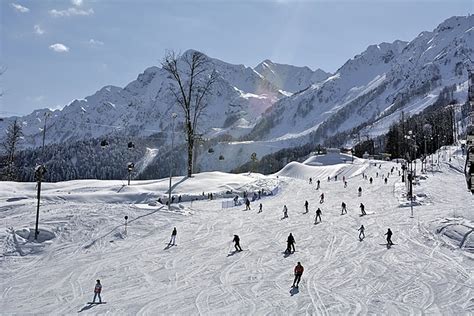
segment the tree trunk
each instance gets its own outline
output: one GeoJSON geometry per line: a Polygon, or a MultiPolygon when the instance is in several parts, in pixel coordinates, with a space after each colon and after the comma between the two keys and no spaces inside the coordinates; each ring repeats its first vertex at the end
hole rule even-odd
{"type": "Polygon", "coordinates": [[[193,155],[194,139],[191,137],[188,141],[187,147],[188,153],[187,172],[187,176],[190,177],[192,176],[193,170],[193,155]]]}

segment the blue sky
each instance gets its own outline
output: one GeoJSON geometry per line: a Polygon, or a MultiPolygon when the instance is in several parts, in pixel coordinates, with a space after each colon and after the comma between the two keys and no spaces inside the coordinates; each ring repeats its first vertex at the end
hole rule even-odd
{"type": "Polygon", "coordinates": [[[136,78],[138,74],[148,67],[158,65],[167,49],[182,51],[192,48],[224,61],[253,67],[266,58],[275,62],[320,68],[332,72],[336,71],[345,61],[364,50],[368,45],[400,39],[409,41],[425,30],[431,30],[450,16],[473,14],[474,0],[423,1],[411,0],[394,1],[380,0],[352,1],[236,0],[181,1],[125,0],[73,0],[55,1],[0,0],[1,21],[0,64],[6,71],[0,79],[3,96],[0,100],[0,116],[23,115],[39,108],[59,108],[76,98],[84,98],[108,84],[123,86],[136,78]]]}

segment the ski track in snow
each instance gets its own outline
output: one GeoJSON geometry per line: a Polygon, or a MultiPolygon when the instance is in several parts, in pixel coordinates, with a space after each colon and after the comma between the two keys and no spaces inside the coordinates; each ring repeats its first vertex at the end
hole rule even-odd
{"type": "MultiPolygon", "coordinates": [[[[375,177],[375,172],[385,173],[395,164],[383,162],[382,169],[363,165],[366,174],[374,177],[374,185],[358,176],[350,177],[348,188],[344,188],[342,181],[331,181],[321,178],[321,189],[317,190],[305,180],[282,177],[279,195],[262,199],[263,213],[257,214],[258,203],[252,203],[252,211],[243,211],[243,206],[220,210],[220,200],[193,202],[194,215],[188,216],[161,211],[139,209],[133,205],[111,204],[51,203],[42,206],[41,225],[56,231],[57,237],[40,252],[22,256],[2,256],[0,262],[2,283],[0,309],[2,314],[76,314],[92,298],[95,279],[100,278],[104,287],[102,297],[108,304],[93,307],[88,313],[134,314],[141,315],[159,314],[204,315],[238,314],[255,315],[280,314],[442,314],[461,315],[474,313],[473,275],[474,261],[460,252],[444,246],[442,241],[431,235],[425,224],[436,216],[449,215],[446,206],[463,207],[455,188],[437,185],[435,181],[462,181],[462,176],[447,168],[424,181],[425,192],[431,196],[432,204],[415,207],[415,218],[409,218],[410,208],[400,207],[394,185],[400,180],[393,174],[385,186],[381,177],[375,177]],[[305,268],[298,294],[290,295],[294,265],[300,260],[305,268]],[[290,231],[296,238],[296,252],[288,256],[283,254],[290,231]],[[231,254],[233,233],[240,235],[243,252],[231,254]],[[395,245],[388,249],[383,245],[387,227],[392,228],[395,245]],[[165,248],[174,225],[178,228],[177,246],[165,248]],[[314,213],[317,206],[322,208],[322,222],[314,225],[314,213]],[[360,218],[358,205],[362,202],[372,214],[360,218]],[[366,238],[359,242],[357,230],[362,223],[366,228],[366,238]],[[123,215],[129,215],[128,235],[124,235],[123,215]],[[340,215],[341,200],[348,204],[348,214],[340,215]],[[283,204],[288,206],[289,218],[281,220],[283,204]],[[310,213],[303,214],[305,199],[309,202],[310,213]],[[319,205],[319,194],[325,192],[325,202],[319,205]],[[357,197],[358,185],[363,187],[363,196],[357,197]]],[[[33,226],[35,201],[0,211],[1,220],[17,229],[25,222],[33,226]]]]}

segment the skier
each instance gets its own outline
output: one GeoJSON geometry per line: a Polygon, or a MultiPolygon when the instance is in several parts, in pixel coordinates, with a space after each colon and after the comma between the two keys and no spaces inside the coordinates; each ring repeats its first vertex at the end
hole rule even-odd
{"type": "Polygon", "coordinates": [[[341,207],[341,215],[346,214],[347,214],[347,211],[345,202],[342,202],[341,207]]]}
{"type": "Polygon", "coordinates": [[[246,206],[246,210],[250,210],[250,201],[247,197],[245,202],[246,206]]]}
{"type": "Polygon", "coordinates": [[[348,181],[344,180],[344,188],[347,188],[347,182],[348,181]]]}
{"type": "Polygon", "coordinates": [[[96,303],[95,302],[97,296],[99,299],[99,304],[101,304],[101,294],[102,286],[99,279],[95,281],[97,282],[94,289],[94,297],[92,303],[96,303]]]}
{"type": "Polygon", "coordinates": [[[178,197],[178,203],[181,203],[182,199],[182,197],[180,194],[178,197]]]}
{"type": "Polygon", "coordinates": [[[259,204],[259,209],[258,213],[261,213],[262,211],[262,206],[263,208],[262,203],[259,204]]]}
{"type": "Polygon", "coordinates": [[[236,195],[233,200],[234,202],[234,206],[237,206],[238,204],[238,195],[236,195]]]}
{"type": "Polygon", "coordinates": [[[387,184],[388,179],[386,177],[384,180],[385,184],[387,184]]]}
{"type": "Polygon", "coordinates": [[[365,211],[365,207],[363,203],[360,203],[360,208],[362,217],[363,215],[367,215],[365,211]]]}
{"type": "Polygon", "coordinates": [[[360,231],[359,235],[359,239],[361,240],[365,238],[365,232],[364,234],[365,229],[363,225],[361,225],[361,227],[357,230],[360,231]]]}
{"type": "Polygon", "coordinates": [[[328,183],[330,180],[330,176],[328,176],[328,183]]]}
{"type": "Polygon", "coordinates": [[[298,288],[299,283],[301,279],[301,277],[304,271],[304,267],[302,266],[300,262],[299,261],[294,269],[295,278],[293,283],[292,287],[294,287],[298,288]]]}
{"type": "Polygon", "coordinates": [[[392,231],[390,229],[389,227],[387,233],[383,234],[387,236],[386,241],[387,239],[387,245],[393,245],[393,242],[391,241],[392,231]]]}
{"type": "Polygon", "coordinates": [[[291,251],[291,247],[293,250],[293,254],[295,251],[295,240],[292,234],[293,233],[290,233],[287,239],[287,247],[286,252],[288,253],[292,253],[291,251]]]}
{"type": "Polygon", "coordinates": [[[177,230],[175,226],[172,232],[171,237],[169,244],[170,245],[175,245],[176,236],[177,234],[177,230]]]}
{"type": "Polygon", "coordinates": [[[358,189],[358,196],[360,197],[362,194],[362,189],[360,186],[358,189]]]}
{"type": "Polygon", "coordinates": [[[288,210],[286,205],[284,205],[283,210],[283,218],[288,218],[288,210]]]}
{"type": "Polygon", "coordinates": [[[369,180],[370,184],[372,184],[373,180],[373,178],[371,176],[369,180]]]}
{"type": "Polygon", "coordinates": [[[317,183],[316,191],[317,190],[321,189],[320,188],[320,181],[318,178],[317,183]]]}
{"type": "Polygon", "coordinates": [[[319,207],[316,211],[315,224],[318,222],[318,217],[319,219],[320,223],[322,221],[321,216],[322,212],[319,207]]]}
{"type": "Polygon", "coordinates": [[[320,198],[320,204],[324,203],[324,193],[321,193],[320,198]]]}
{"type": "Polygon", "coordinates": [[[335,181],[337,181],[337,175],[335,175],[335,181]]]}
{"type": "Polygon", "coordinates": [[[238,235],[234,235],[233,242],[235,243],[234,246],[237,252],[238,251],[242,251],[240,244],[240,239],[238,235]]]}
{"type": "Polygon", "coordinates": [[[312,184],[312,178],[310,176],[309,180],[309,184],[312,184]]]}
{"type": "Polygon", "coordinates": [[[305,213],[308,213],[308,208],[309,204],[307,200],[306,200],[304,205],[305,207],[305,211],[306,209],[305,213]]]}

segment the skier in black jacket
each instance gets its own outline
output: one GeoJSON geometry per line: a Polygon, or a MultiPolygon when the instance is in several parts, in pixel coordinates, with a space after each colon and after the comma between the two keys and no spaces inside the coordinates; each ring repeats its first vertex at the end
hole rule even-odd
{"type": "Polygon", "coordinates": [[[234,248],[235,246],[236,251],[242,251],[240,244],[240,239],[238,235],[234,235],[233,242],[235,243],[234,248]]]}
{"type": "Polygon", "coordinates": [[[295,251],[295,240],[292,234],[293,233],[290,233],[287,239],[287,247],[286,252],[288,253],[292,253],[291,251],[291,247],[293,250],[293,254],[295,251]]]}

